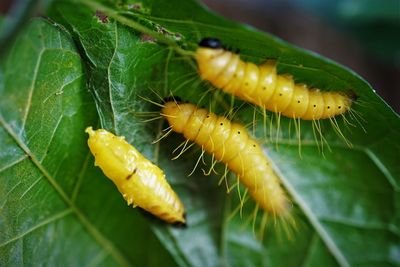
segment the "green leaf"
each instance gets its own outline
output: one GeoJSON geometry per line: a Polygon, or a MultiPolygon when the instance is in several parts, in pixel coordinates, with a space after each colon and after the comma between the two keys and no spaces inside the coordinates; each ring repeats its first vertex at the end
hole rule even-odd
{"type": "MultiPolygon", "coordinates": [[[[156,93],[166,97],[170,91],[184,100],[196,103],[208,86],[200,82],[190,58],[177,55],[171,46],[142,41],[143,33],[117,23],[111,17],[104,22],[95,16],[95,10],[81,8],[79,12],[67,2],[55,6],[53,16],[61,21],[74,32],[88,61],[88,67],[91,78],[90,86],[95,95],[102,126],[126,137],[145,154],[159,163],[167,173],[167,177],[186,205],[189,227],[185,230],[177,230],[164,226],[157,226],[153,228],[179,264],[201,266],[223,264],[239,266],[298,266],[302,264],[308,266],[376,266],[398,266],[399,240],[398,194],[399,188],[398,145],[400,125],[398,116],[377,96],[366,82],[349,70],[314,54],[297,49],[273,37],[225,20],[209,13],[192,1],[147,1],[141,3],[146,12],[129,9],[127,5],[101,9],[104,13],[113,16],[123,23],[141,30],[137,23],[166,34],[167,38],[171,36],[182,36],[179,44],[190,49],[203,37],[218,37],[227,45],[240,50],[245,58],[257,62],[270,58],[278,59],[280,73],[292,73],[297,81],[328,90],[353,90],[359,97],[358,104],[353,108],[366,120],[360,122],[366,131],[354,121],[357,127],[346,127],[340,122],[341,129],[354,147],[344,145],[328,123],[323,123],[325,137],[331,146],[331,151],[326,149],[323,155],[318,151],[310,123],[302,122],[302,159],[298,154],[298,144],[288,130],[288,120],[282,119],[282,134],[278,139],[279,151],[272,144],[265,144],[283,182],[302,212],[298,217],[300,226],[293,241],[279,241],[279,234],[270,226],[262,245],[254,238],[251,227],[243,227],[246,220],[236,216],[228,222],[227,217],[235,207],[235,193],[225,197],[221,194],[223,188],[216,188],[218,177],[204,177],[199,170],[189,180],[185,177],[197,159],[197,153],[185,154],[180,161],[169,162],[170,153],[183,139],[176,135],[154,146],[149,144],[160,133],[161,123],[143,123],[138,114],[143,111],[158,111],[156,107],[143,100],[140,96],[158,101],[156,93]]],[[[253,122],[252,107],[246,106],[235,117],[244,123],[253,122]]],[[[263,140],[263,135],[258,129],[257,136],[263,140]]],[[[273,137],[277,133],[273,127],[273,137]]]]}
{"type": "Polygon", "coordinates": [[[84,133],[85,127],[98,124],[95,106],[89,91],[86,86],[81,57],[78,53],[70,36],[60,25],[41,19],[33,20],[26,31],[22,33],[12,48],[5,61],[0,63],[0,158],[0,266],[40,265],[59,266],[73,266],[96,265],[112,266],[143,265],[158,266],[162,263],[170,264],[172,260],[152,233],[146,221],[136,212],[125,205],[120,196],[116,194],[114,185],[104,177],[94,165],[86,143],[87,137],[84,133]],[[157,250],[159,257],[153,257],[151,250],[157,250]]]}
{"type": "MultiPolygon", "coordinates": [[[[398,164],[400,128],[399,118],[373,91],[369,85],[353,72],[319,56],[296,48],[268,35],[211,14],[193,1],[162,1],[150,0],[141,2],[138,10],[123,2],[105,7],[96,5],[98,9],[129,26],[123,26],[110,17],[106,19],[96,16],[96,10],[84,7],[89,1],[82,1],[78,10],[77,4],[66,1],[55,3],[50,15],[70,30],[78,44],[87,69],[89,86],[94,95],[102,127],[124,136],[142,152],[162,167],[172,185],[184,202],[187,211],[188,229],[177,229],[152,220],[135,219],[151,223],[152,229],[179,266],[213,266],[218,265],[243,266],[398,266],[400,249],[399,190],[400,168],[398,164]],[[146,111],[158,112],[159,108],[142,99],[143,97],[160,102],[156,95],[167,96],[170,92],[190,102],[199,103],[199,97],[211,86],[199,80],[193,60],[187,56],[176,53],[180,49],[194,49],[202,37],[218,37],[229,47],[240,50],[245,59],[259,63],[268,58],[277,58],[280,73],[291,73],[297,81],[326,90],[353,90],[359,98],[353,108],[365,119],[358,122],[348,117],[355,127],[338,122],[344,134],[353,146],[349,147],[339,138],[328,121],[322,122],[324,135],[332,149],[320,153],[309,122],[302,122],[302,157],[299,157],[299,146],[293,133],[289,131],[289,120],[282,118],[280,133],[274,124],[266,136],[273,141],[263,144],[275,164],[276,170],[293,199],[298,228],[290,241],[279,232],[279,226],[274,227],[272,219],[262,243],[255,238],[250,225],[246,224],[252,209],[251,201],[245,205],[243,219],[238,214],[227,220],[239,201],[237,193],[225,194],[225,187],[217,187],[218,175],[205,177],[199,169],[190,178],[186,177],[196,162],[199,152],[195,150],[185,154],[175,161],[170,161],[171,151],[184,140],[178,135],[170,136],[155,145],[150,144],[160,133],[162,122],[144,122],[139,113],[146,111]],[[148,42],[143,33],[148,34],[158,29],[158,43],[148,42]],[[276,149],[274,136],[278,136],[276,149]]],[[[91,187],[85,193],[92,198],[115,197],[115,217],[119,218],[135,214],[118,206],[117,201],[123,203],[119,194],[110,184],[110,192],[91,187]]],[[[214,93],[206,96],[201,104],[209,105],[223,115],[230,97],[214,93]]],[[[245,124],[253,122],[253,107],[245,104],[234,117],[245,124]]],[[[106,235],[110,240],[122,228],[128,229],[132,224],[125,220],[119,220],[118,227],[107,228],[106,235]]],[[[260,141],[265,141],[262,118],[258,116],[254,132],[260,141]]],[[[95,202],[90,198],[81,203],[89,211],[95,202]]],[[[135,264],[135,257],[121,249],[129,262],[135,264]]],[[[117,243],[119,248],[130,247],[126,238],[117,243]]],[[[92,222],[104,223],[106,216],[93,217],[92,222]]],[[[223,166],[218,166],[218,170],[223,172],[223,166]]],[[[243,102],[235,101],[237,107],[243,102]]]]}

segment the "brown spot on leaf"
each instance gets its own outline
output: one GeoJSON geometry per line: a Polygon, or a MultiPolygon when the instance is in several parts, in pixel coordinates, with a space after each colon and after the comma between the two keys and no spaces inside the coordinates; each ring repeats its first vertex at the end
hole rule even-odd
{"type": "Polygon", "coordinates": [[[105,14],[98,10],[97,10],[95,14],[96,17],[103,23],[108,23],[108,18],[105,14]]]}
{"type": "Polygon", "coordinates": [[[142,9],[142,4],[140,3],[133,3],[135,4],[130,4],[127,6],[129,10],[130,9],[138,10],[142,9]]]}
{"type": "Polygon", "coordinates": [[[144,42],[148,42],[155,43],[155,38],[151,36],[146,34],[142,34],[141,37],[141,41],[144,42]]]}

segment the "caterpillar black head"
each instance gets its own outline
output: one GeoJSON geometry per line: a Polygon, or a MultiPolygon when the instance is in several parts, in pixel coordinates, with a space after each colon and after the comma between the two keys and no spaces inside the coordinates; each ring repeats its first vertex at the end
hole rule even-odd
{"type": "Polygon", "coordinates": [[[352,102],[358,101],[356,100],[360,97],[353,91],[350,91],[349,96],[352,102]]]}
{"type": "Polygon", "coordinates": [[[200,41],[199,46],[204,47],[211,48],[215,49],[222,48],[222,44],[221,41],[215,38],[204,38],[200,41]]]}

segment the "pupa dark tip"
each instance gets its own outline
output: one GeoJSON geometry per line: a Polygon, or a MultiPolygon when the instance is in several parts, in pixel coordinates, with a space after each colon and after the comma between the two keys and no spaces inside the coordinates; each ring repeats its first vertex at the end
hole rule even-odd
{"type": "Polygon", "coordinates": [[[187,228],[187,224],[186,213],[185,214],[184,212],[183,217],[185,221],[186,222],[176,222],[172,224],[172,226],[178,228],[182,229],[186,229],[187,228]]]}
{"type": "Polygon", "coordinates": [[[186,229],[187,228],[187,224],[182,222],[175,222],[177,223],[173,223],[172,226],[176,228],[182,229],[186,229]]]}

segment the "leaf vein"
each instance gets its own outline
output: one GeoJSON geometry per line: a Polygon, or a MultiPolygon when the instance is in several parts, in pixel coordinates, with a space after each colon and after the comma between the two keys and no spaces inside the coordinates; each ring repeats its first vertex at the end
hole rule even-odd
{"type": "Polygon", "coordinates": [[[20,197],[21,200],[35,185],[43,178],[41,177],[40,177],[34,181],[25,191],[25,192],[22,193],[20,197]]]}
{"type": "Polygon", "coordinates": [[[80,187],[82,182],[82,180],[86,171],[91,154],[89,150],[82,165],[80,172],[79,172],[77,181],[73,190],[73,192],[71,196],[71,201],[74,202],[75,202],[77,196],[79,192],[80,187]]]}
{"type": "Polygon", "coordinates": [[[4,242],[0,244],[0,248],[5,246],[24,237],[25,236],[34,231],[37,229],[56,221],[64,217],[73,212],[73,210],[71,209],[67,209],[63,211],[50,217],[36,225],[32,227],[26,231],[4,242]]]}
{"type": "Polygon", "coordinates": [[[43,155],[41,159],[40,158],[40,162],[44,162],[43,161],[47,155],[47,153],[46,153],[51,145],[54,138],[56,132],[63,118],[63,115],[61,115],[57,121],[55,127],[54,125],[54,130],[52,132],[49,140],[43,152],[43,155]]]}
{"type": "Polygon", "coordinates": [[[30,87],[29,86],[28,98],[26,106],[24,110],[24,116],[23,114],[22,124],[20,130],[19,135],[20,137],[22,133],[25,127],[25,126],[29,112],[32,100],[33,93],[34,89],[34,85],[35,85],[38,73],[39,68],[41,63],[41,59],[45,49],[41,49],[43,50],[40,50],[36,64],[34,69],[34,73],[32,81],[30,87]]]}
{"type": "Polygon", "coordinates": [[[311,257],[312,255],[313,249],[316,245],[318,241],[318,235],[314,232],[310,241],[306,252],[303,260],[301,264],[301,267],[307,267],[309,264],[310,259],[311,261],[311,257]]]}
{"type": "Polygon", "coordinates": [[[324,228],[321,223],[315,215],[307,204],[298,193],[286,177],[274,163],[272,162],[274,169],[280,178],[283,184],[293,198],[307,217],[317,233],[318,233],[320,237],[328,249],[334,257],[340,266],[345,267],[349,267],[350,264],[342,252],[337,246],[332,238],[329,234],[324,228]]]}
{"type": "Polygon", "coordinates": [[[5,199],[3,203],[0,207],[0,211],[1,211],[7,202],[8,200],[8,196],[21,184],[23,183],[21,181],[17,181],[19,182],[15,184],[6,194],[4,198],[5,198],[5,199]]]}
{"type": "Polygon", "coordinates": [[[4,168],[0,169],[0,173],[3,172],[8,169],[18,164],[28,157],[27,155],[23,155],[23,156],[16,160],[3,167],[4,168]]]}
{"type": "Polygon", "coordinates": [[[365,152],[370,159],[377,167],[383,174],[391,185],[395,191],[399,192],[400,191],[400,187],[397,185],[396,180],[392,175],[390,172],[381,161],[375,154],[375,153],[368,148],[365,148],[365,152]]]}
{"type": "Polygon", "coordinates": [[[319,217],[319,220],[325,222],[339,224],[357,228],[369,229],[374,230],[390,230],[387,225],[380,223],[361,223],[356,221],[352,221],[348,219],[343,218],[325,217],[319,217]]]}
{"type": "Polygon", "coordinates": [[[111,76],[110,78],[111,66],[112,64],[114,59],[117,52],[118,46],[118,30],[117,23],[114,23],[115,31],[115,46],[113,54],[108,65],[107,71],[109,87],[109,91],[110,105],[112,113],[113,121],[113,127],[116,134],[118,133],[117,129],[116,128],[117,126],[115,118],[115,113],[113,104],[112,87],[111,76]]]}

